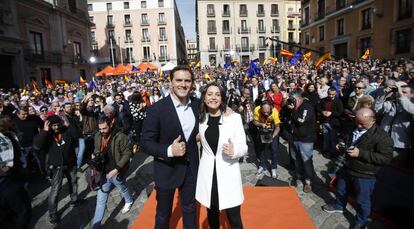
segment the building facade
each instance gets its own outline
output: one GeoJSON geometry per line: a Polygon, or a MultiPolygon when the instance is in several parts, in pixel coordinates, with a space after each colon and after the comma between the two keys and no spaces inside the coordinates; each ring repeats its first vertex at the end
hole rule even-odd
{"type": "Polygon", "coordinates": [[[272,38],[291,43],[297,43],[300,39],[300,1],[276,0],[198,0],[197,3],[196,21],[200,59],[203,66],[208,65],[213,66],[222,65],[232,59],[237,59],[242,62],[246,63],[250,60],[258,58],[262,61],[269,56],[277,56],[276,43],[269,40],[266,38],[272,38]]]}
{"type": "Polygon", "coordinates": [[[301,44],[307,48],[324,52],[330,51],[335,56],[353,59],[357,59],[362,56],[366,49],[370,48],[372,58],[393,58],[413,56],[414,50],[413,27],[414,29],[413,7],[412,0],[394,0],[394,1],[382,0],[302,0],[302,37],[301,44]]]}
{"type": "Polygon", "coordinates": [[[92,49],[99,64],[113,64],[126,63],[137,64],[143,61],[149,61],[159,65],[164,64],[169,61],[176,64],[185,61],[186,57],[186,52],[185,39],[180,17],[177,7],[174,0],[149,0],[145,1],[137,0],[88,0],[88,8],[91,22],[95,24],[91,29],[92,49]]]}
{"type": "Polygon", "coordinates": [[[79,0],[1,0],[0,5],[0,61],[2,68],[2,77],[0,77],[0,84],[2,88],[20,87],[34,80],[39,84],[44,84],[46,79],[52,82],[58,79],[73,81],[78,80],[80,75],[87,77],[90,75],[88,59],[90,55],[89,28],[90,25],[87,14],[87,5],[85,1],[79,0]]]}
{"type": "Polygon", "coordinates": [[[190,64],[190,62],[194,62],[198,60],[198,52],[197,43],[195,39],[186,39],[187,56],[187,60],[190,64]]]}

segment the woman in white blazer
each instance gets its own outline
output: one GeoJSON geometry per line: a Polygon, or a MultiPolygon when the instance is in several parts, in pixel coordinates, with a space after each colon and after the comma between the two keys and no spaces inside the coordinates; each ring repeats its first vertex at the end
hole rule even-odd
{"type": "Polygon", "coordinates": [[[216,84],[212,83],[207,85],[202,92],[200,112],[200,123],[199,130],[202,148],[202,151],[198,173],[196,191],[196,200],[207,208],[208,214],[208,220],[210,227],[214,229],[219,228],[219,218],[220,210],[226,209],[228,220],[232,229],[243,228],[240,212],[240,207],[244,199],[242,185],[241,174],[239,164],[239,158],[247,154],[247,149],[246,138],[240,115],[229,111],[226,112],[225,96],[223,89],[216,84]]]}

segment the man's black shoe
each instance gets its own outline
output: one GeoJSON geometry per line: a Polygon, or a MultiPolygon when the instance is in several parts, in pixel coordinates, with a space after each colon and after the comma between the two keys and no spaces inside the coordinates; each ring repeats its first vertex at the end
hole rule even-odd
{"type": "Polygon", "coordinates": [[[75,201],[71,201],[70,204],[71,206],[76,207],[81,205],[85,203],[87,201],[84,199],[79,199],[75,201]]]}

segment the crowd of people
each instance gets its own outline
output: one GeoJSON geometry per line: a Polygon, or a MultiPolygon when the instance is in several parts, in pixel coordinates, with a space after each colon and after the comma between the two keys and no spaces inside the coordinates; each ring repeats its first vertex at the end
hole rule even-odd
{"type": "Polygon", "coordinates": [[[224,67],[207,67],[191,69],[185,66],[179,66],[167,73],[148,72],[125,77],[106,77],[90,80],[88,84],[66,83],[33,88],[29,85],[18,89],[0,89],[0,213],[0,224],[6,223],[13,228],[28,228],[31,216],[31,199],[27,191],[31,184],[31,173],[37,173],[50,180],[48,207],[50,222],[55,226],[59,221],[58,200],[63,178],[67,177],[71,203],[75,208],[85,202],[77,196],[77,180],[85,164],[89,164],[87,175],[97,182],[88,186],[97,191],[96,209],[92,224],[94,228],[99,228],[104,215],[109,192],[116,185],[126,202],[121,213],[129,212],[133,201],[125,181],[130,161],[137,151],[154,155],[154,177],[157,194],[156,228],[168,228],[175,188],[180,190],[184,223],[189,228],[195,228],[195,200],[208,208],[208,221],[211,228],[219,228],[219,211],[225,209],[232,228],[243,228],[240,210],[243,200],[239,162],[253,158],[258,167],[257,178],[262,178],[268,169],[272,178],[278,178],[278,159],[281,153],[280,144],[288,145],[294,174],[290,182],[293,187],[301,180],[305,194],[311,191],[315,178],[313,155],[316,149],[334,163],[327,173],[339,176],[336,204],[328,203],[322,209],[327,212],[342,212],[346,204],[347,190],[351,187],[356,189],[357,213],[353,228],[364,228],[371,211],[371,196],[379,169],[391,163],[402,168],[410,168],[414,163],[413,145],[414,91],[414,59],[385,60],[369,59],[364,61],[334,60],[327,61],[317,68],[312,62],[300,62],[294,65],[287,62],[261,64],[255,74],[250,74],[249,65],[238,64],[224,67]],[[201,142],[202,149],[197,149],[197,141],[201,142]]]}

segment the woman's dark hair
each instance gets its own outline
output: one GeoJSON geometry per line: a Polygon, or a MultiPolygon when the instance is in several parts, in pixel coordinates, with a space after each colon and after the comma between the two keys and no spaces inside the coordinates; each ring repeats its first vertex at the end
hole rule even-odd
{"type": "Polygon", "coordinates": [[[213,86],[218,87],[220,92],[221,98],[221,103],[219,107],[221,112],[224,113],[226,109],[226,100],[224,90],[222,87],[215,82],[213,82],[208,84],[202,88],[201,93],[201,99],[199,113],[199,121],[202,122],[204,121],[208,112],[208,109],[204,102],[204,101],[208,88],[213,86]]]}
{"type": "Polygon", "coordinates": [[[312,83],[308,83],[305,87],[304,90],[305,92],[309,92],[308,88],[311,86],[314,86],[315,90],[314,93],[317,93],[317,87],[315,83],[311,82],[312,83]]]}
{"type": "Polygon", "coordinates": [[[129,102],[134,104],[141,103],[142,101],[142,97],[140,93],[136,92],[135,92],[128,97],[129,102]]]}

